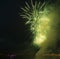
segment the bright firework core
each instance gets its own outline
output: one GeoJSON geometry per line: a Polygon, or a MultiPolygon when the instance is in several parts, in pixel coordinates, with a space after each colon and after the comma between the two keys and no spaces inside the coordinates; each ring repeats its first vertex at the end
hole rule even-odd
{"type": "Polygon", "coordinates": [[[32,7],[31,8],[27,2],[25,8],[21,8],[23,11],[22,15],[21,15],[24,18],[29,20],[26,22],[26,24],[32,24],[30,25],[30,28],[32,32],[34,34],[33,44],[35,44],[39,46],[42,43],[47,39],[47,35],[50,28],[49,23],[50,23],[50,19],[48,18],[48,11],[46,7],[44,7],[45,6],[45,2],[43,4],[40,4],[40,2],[35,2],[35,4],[33,4],[32,0],[31,0],[31,5],[32,7]],[[43,8],[44,8],[44,9],[43,8]],[[31,9],[31,10],[30,10],[31,9]],[[43,10],[42,10],[43,9],[43,10]]]}
{"type": "Polygon", "coordinates": [[[50,27],[49,25],[50,19],[46,17],[48,16],[43,16],[40,18],[40,22],[38,21],[39,22],[35,25],[37,25],[35,29],[36,33],[35,38],[33,42],[35,44],[39,45],[44,42],[47,38],[47,36],[46,36],[48,31],[50,27]]]}

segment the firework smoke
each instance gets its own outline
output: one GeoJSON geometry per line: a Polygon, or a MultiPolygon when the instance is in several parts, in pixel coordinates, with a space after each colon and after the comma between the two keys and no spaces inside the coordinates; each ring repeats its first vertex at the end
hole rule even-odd
{"type": "MultiPolygon", "coordinates": [[[[33,45],[36,45],[42,48],[36,53],[36,55],[35,59],[42,59],[46,58],[41,55],[52,52],[53,51],[51,50],[56,48],[57,34],[57,24],[60,22],[56,21],[58,15],[57,14],[57,9],[54,9],[56,8],[52,6],[54,5],[49,6],[51,5],[47,5],[44,1],[44,3],[38,2],[33,3],[32,0],[31,1],[31,5],[29,5],[26,1],[26,5],[25,8],[21,8],[23,11],[24,12],[20,15],[24,18],[28,20],[27,21],[26,24],[29,25],[27,24],[31,24],[30,27],[30,29],[34,35],[33,37],[34,37],[33,41],[33,45]]],[[[51,58],[50,57],[50,59],[51,59],[51,58]]]]}

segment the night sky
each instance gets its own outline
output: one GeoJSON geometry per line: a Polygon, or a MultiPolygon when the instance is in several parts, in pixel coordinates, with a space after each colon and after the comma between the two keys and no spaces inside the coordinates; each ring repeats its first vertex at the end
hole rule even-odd
{"type": "Polygon", "coordinates": [[[10,49],[14,46],[16,45],[14,44],[16,40],[16,36],[17,38],[16,33],[16,1],[8,0],[1,0],[0,3],[0,51],[3,52],[4,52],[10,49]]]}
{"type": "MultiPolygon", "coordinates": [[[[21,10],[19,9],[25,5],[25,1],[29,1],[27,0],[16,0],[18,1],[12,0],[0,0],[0,53],[5,54],[13,54],[13,53],[17,55],[19,54],[21,56],[16,58],[18,59],[21,58],[21,59],[27,58],[25,59],[29,59],[30,56],[30,59],[32,59],[32,57],[36,52],[36,51],[39,49],[31,45],[32,39],[30,36],[32,36],[32,34],[29,29],[29,25],[25,25],[26,20],[24,19],[21,18],[23,17],[20,17],[21,10]],[[21,57],[24,55],[25,55],[24,58],[21,57]],[[28,54],[28,58],[27,56],[28,54]]],[[[43,2],[45,0],[41,1],[43,2]]],[[[54,2],[54,1],[55,0],[51,1],[54,2]]]]}
{"type": "Polygon", "coordinates": [[[34,56],[35,51],[34,50],[35,46],[34,49],[30,44],[32,40],[32,39],[28,36],[32,35],[31,32],[30,33],[28,27],[29,29],[29,27],[25,25],[26,20],[25,20],[20,17],[20,11],[21,13],[20,8],[20,7],[24,6],[25,0],[21,0],[23,1],[19,0],[15,1],[16,0],[1,0],[0,3],[0,54],[4,54],[2,55],[4,57],[3,55],[11,54],[13,54],[20,55],[19,59],[21,56],[22,55],[23,55],[27,52],[29,52],[31,55],[32,57],[32,53],[34,56]],[[29,33],[29,35],[27,34],[29,33]],[[33,54],[32,52],[33,50],[33,54]]]}

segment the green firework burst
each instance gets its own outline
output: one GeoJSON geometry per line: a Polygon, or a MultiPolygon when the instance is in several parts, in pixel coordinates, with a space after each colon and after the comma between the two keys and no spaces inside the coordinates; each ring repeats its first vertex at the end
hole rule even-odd
{"type": "Polygon", "coordinates": [[[22,12],[21,16],[29,21],[26,22],[26,24],[31,24],[30,27],[30,29],[34,35],[33,45],[34,44],[40,45],[43,41],[47,39],[46,34],[47,36],[48,31],[50,28],[49,24],[50,20],[48,17],[47,17],[49,12],[46,6],[46,4],[45,2],[43,3],[35,1],[37,2],[33,3],[32,0],[31,1],[31,5],[29,5],[26,1],[26,6],[24,8],[20,8],[23,10],[23,14],[22,12]]]}

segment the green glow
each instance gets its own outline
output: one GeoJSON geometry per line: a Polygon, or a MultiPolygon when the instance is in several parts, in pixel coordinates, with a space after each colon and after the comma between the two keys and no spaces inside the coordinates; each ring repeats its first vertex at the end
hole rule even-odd
{"type": "Polygon", "coordinates": [[[21,16],[29,21],[26,22],[26,24],[31,24],[30,27],[31,30],[34,35],[33,44],[35,44],[39,46],[41,44],[47,39],[47,35],[50,28],[49,22],[50,24],[50,19],[48,17],[48,12],[49,12],[46,7],[45,4],[46,6],[45,1],[42,5],[39,1],[39,3],[37,2],[36,1],[34,5],[32,1],[32,0],[31,1],[31,6],[32,6],[31,8],[27,2],[26,1],[26,5],[25,8],[20,8],[24,11],[23,12],[21,16]],[[44,6],[45,6],[45,7],[44,8],[44,6]]]}
{"type": "Polygon", "coordinates": [[[50,20],[50,19],[45,16],[44,16],[40,18],[40,23],[39,21],[36,25],[35,31],[36,31],[35,35],[36,33],[35,38],[33,43],[39,45],[44,42],[47,38],[47,33],[50,28],[49,24],[50,20]]]}

